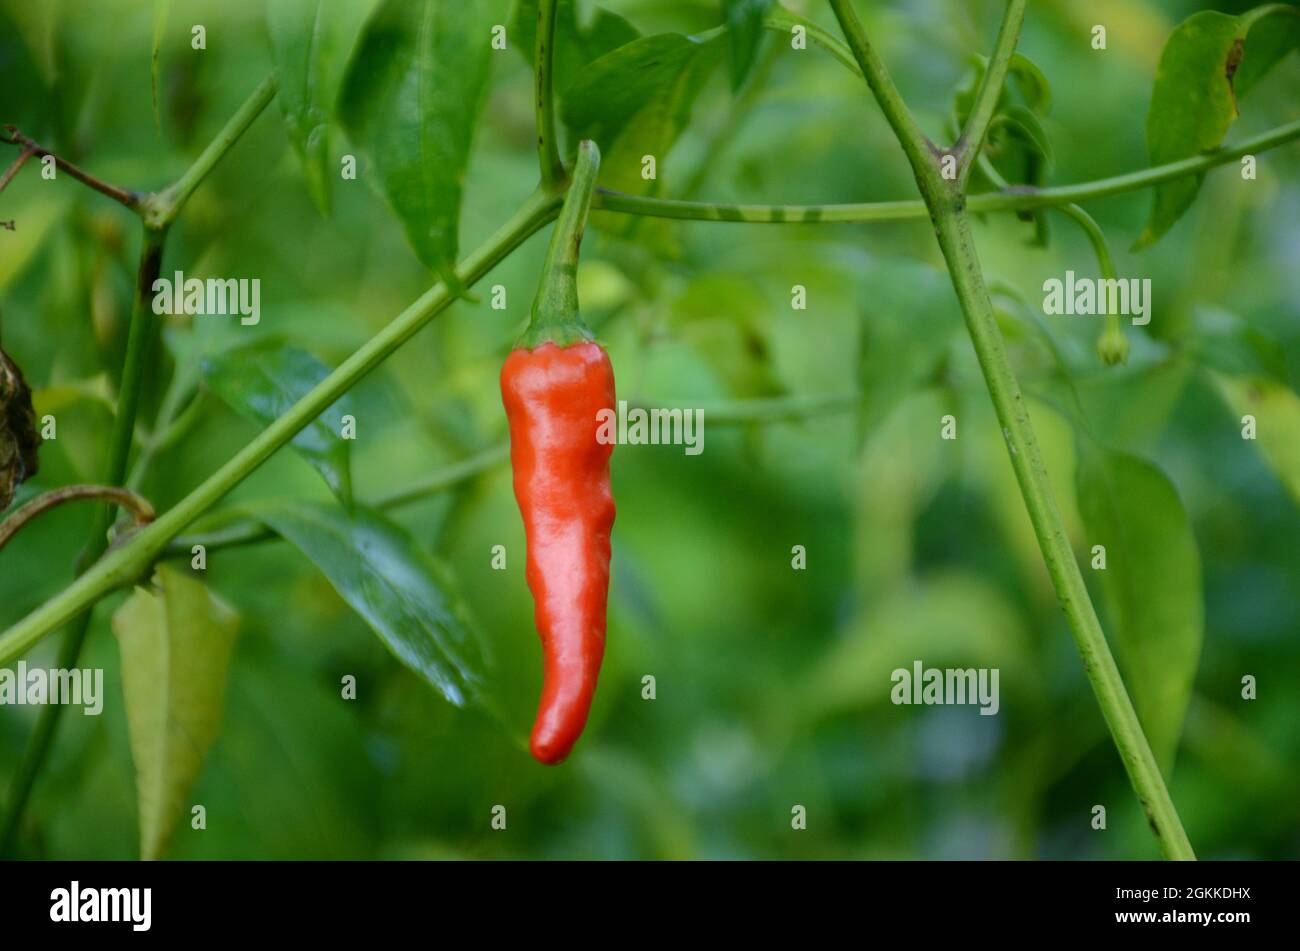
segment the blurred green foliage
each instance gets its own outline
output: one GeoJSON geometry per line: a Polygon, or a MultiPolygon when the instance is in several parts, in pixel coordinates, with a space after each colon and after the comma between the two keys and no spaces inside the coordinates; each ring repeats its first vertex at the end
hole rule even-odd
{"type": "MultiPolygon", "coordinates": [[[[627,220],[595,215],[580,275],[585,314],[610,350],[622,398],[687,405],[786,394],[864,393],[861,410],[799,421],[708,427],[702,456],[667,446],[620,446],[612,461],[617,508],[607,656],[592,720],[572,760],[555,769],[533,763],[524,744],[540,685],[540,655],[524,573],[522,528],[504,466],[396,515],[418,543],[447,563],[491,653],[499,719],[453,707],[395,659],[313,565],[281,540],[211,554],[205,580],[243,619],[230,668],[223,726],[191,797],[208,809],[205,832],[180,824],[172,858],[571,857],[626,858],[1152,858],[1157,852],[1094,702],[1049,582],[930,231],[923,222],[785,227],[627,220]],[[928,666],[1000,667],[1002,711],[889,704],[889,671],[920,656],[928,666]],[[957,442],[937,439],[943,414],[961,420],[957,442]],[[1089,828],[1094,803],[1108,807],[1108,831],[1089,828]],[[808,309],[790,309],[791,285],[807,287],[808,309]],[[507,806],[508,830],[490,829],[493,805],[507,806]],[[340,700],[340,678],[357,677],[357,700],[340,700]],[[807,831],[790,829],[794,804],[808,808],[807,831]],[[507,571],[491,569],[493,545],[508,549],[507,571]],[[807,570],[791,570],[793,545],[807,548],[807,570]],[[657,678],[657,700],[640,699],[645,674],[657,678]]],[[[977,222],[980,255],[1006,309],[1006,330],[1076,551],[1088,558],[1075,492],[1075,428],[1161,469],[1186,509],[1201,562],[1205,635],[1169,786],[1200,857],[1300,858],[1300,513],[1274,461],[1240,438],[1241,392],[1223,384],[1221,358],[1248,330],[1273,342],[1273,371],[1300,380],[1300,153],[1293,144],[1259,156],[1259,180],[1244,184],[1232,165],[1208,175],[1194,208],[1151,250],[1128,254],[1153,200],[1141,191],[1089,203],[1116,250],[1119,274],[1152,279],[1155,315],[1125,368],[1103,368],[1092,349],[1100,321],[1056,316],[1046,325],[1059,359],[1023,318],[1048,278],[1096,269],[1084,236],[1057,217],[1048,247],[1032,246],[1033,226],[1006,214],[977,222]],[[1259,700],[1242,701],[1240,679],[1258,677],[1259,700]]],[[[159,46],[159,120],[152,110],[150,5],[127,0],[0,1],[0,124],[9,122],[109,181],[144,190],[171,182],[272,66],[260,0],[200,0],[172,7],[159,46]],[[207,26],[207,51],[189,49],[191,24],[207,26]]],[[[334,366],[433,283],[388,208],[363,181],[334,181],[332,216],[320,216],[277,108],[268,110],[198,192],[171,233],[162,271],[262,279],[261,324],[168,321],[168,355],[280,339],[334,366]]],[[[68,179],[43,183],[32,164],[0,196],[0,286],[3,342],[59,428],[22,495],[99,476],[129,313],[139,227],[129,213],[68,179]]],[[[905,161],[861,82],[819,49],[795,54],[767,35],[737,99],[725,61],[698,92],[692,121],[660,166],[662,194],[697,180],[699,196],[721,201],[824,202],[913,198],[905,161]]],[[[535,237],[486,281],[507,288],[507,310],[464,299],[354,390],[353,490],[372,500],[504,438],[497,369],[527,318],[545,240],[535,237]]],[[[1078,182],[1144,167],[1146,107],[1160,50],[1175,24],[1202,8],[1239,13],[1251,4],[1178,0],[1033,3],[1019,48],[1052,82],[1050,182],[1078,182]],[[1108,26],[1108,50],[1090,48],[1092,24],[1108,26]]],[[[119,655],[108,621],[125,592],[97,607],[83,663],[107,670],[104,716],[68,715],[28,812],[20,855],[56,858],[130,858],[139,840],[119,655]]],[[[940,137],[972,51],[987,51],[1001,11],[993,0],[900,0],[863,9],[864,22],[928,133],[940,137]]],[[[476,247],[531,191],[537,179],[530,50],[497,52],[464,187],[460,248],[476,247]]],[[[88,514],[65,506],[22,533],[0,556],[0,624],[7,625],[67,585],[88,514]]],[[[141,489],[161,511],[247,443],[256,426],[208,394],[193,431],[160,454],[141,489]]],[[[1290,56],[1250,93],[1232,137],[1300,119],[1300,57],[1290,56]]],[[[643,33],[703,31],[723,23],[717,0],[601,0],[643,33]]],[[[240,486],[226,504],[286,498],[328,501],[330,491],[303,458],[284,450],[240,486]]],[[[7,788],[35,719],[33,707],[0,707],[0,784],[7,788]]],[[[158,352],[141,415],[152,421],[172,369],[158,352]]],[[[823,3],[789,6],[833,28],[823,3]]],[[[51,665],[57,637],[27,659],[51,665]]],[[[350,146],[336,132],[327,168],[350,146]]]]}

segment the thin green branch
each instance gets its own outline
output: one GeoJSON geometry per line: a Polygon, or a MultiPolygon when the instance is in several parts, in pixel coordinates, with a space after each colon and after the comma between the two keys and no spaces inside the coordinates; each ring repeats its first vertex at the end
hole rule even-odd
{"type": "Polygon", "coordinates": [[[153,520],[155,516],[154,510],[147,500],[133,492],[120,487],[84,484],[77,484],[50,490],[32,498],[14,511],[0,523],[0,549],[4,548],[13,537],[26,525],[41,515],[67,502],[91,499],[115,503],[131,512],[137,524],[144,524],[153,520]]]}
{"type": "MultiPolygon", "coordinates": [[[[66,589],[0,634],[0,665],[15,659],[61,624],[79,616],[105,594],[140,577],[169,542],[243,480],[314,419],[456,299],[442,281],[418,299],[187,496],[125,544],[105,556],[66,589]]],[[[555,216],[560,201],[552,193],[535,193],[497,232],[463,261],[456,274],[466,288],[479,280],[499,262],[555,216]]]]}
{"type": "Polygon", "coordinates": [[[197,158],[176,182],[159,192],[149,196],[141,203],[147,226],[163,230],[173,221],[191,195],[275,97],[277,89],[277,78],[273,75],[265,78],[197,158]]]}
{"type": "Polygon", "coordinates": [[[502,444],[483,451],[459,462],[433,472],[406,488],[396,490],[380,498],[377,503],[378,507],[384,510],[403,507],[444,491],[506,461],[509,457],[509,444],[502,444]]]}
{"type": "Polygon", "coordinates": [[[983,80],[964,128],[953,150],[958,156],[958,183],[964,190],[974,163],[974,157],[978,155],[996,109],[1017,43],[1025,12],[1026,0],[1008,0],[993,51],[984,74],[983,80]]]}
{"type": "MultiPolygon", "coordinates": [[[[57,167],[88,186],[142,215],[147,228],[163,232],[170,225],[193,192],[273,99],[277,90],[277,80],[272,74],[261,83],[195,161],[175,183],[157,193],[149,194],[131,191],[105,182],[65,160],[25,135],[13,125],[6,125],[0,133],[0,140],[21,146],[26,156],[52,156],[57,167]]],[[[10,178],[26,159],[21,156],[6,174],[10,178]]]]}
{"type": "Polygon", "coordinates": [[[534,65],[538,159],[543,188],[554,189],[565,181],[565,173],[558,149],[558,133],[554,104],[554,49],[558,0],[538,0],[534,65]]]}
{"type": "MultiPolygon", "coordinates": [[[[1060,206],[1058,210],[1076,222],[1089,240],[1097,258],[1100,277],[1105,281],[1112,283],[1118,278],[1108,243],[1100,226],[1081,206],[1072,203],[1060,206]]],[[[1108,310],[1105,316],[1105,326],[1097,342],[1097,352],[1104,363],[1111,366],[1126,363],[1129,352],[1129,342],[1124,332],[1120,314],[1108,310]]],[[[1109,302],[1109,295],[1102,294],[1099,302],[1105,307],[1109,302]]]]}
{"type": "MultiPolygon", "coordinates": [[[[1079,204],[1069,203],[1055,208],[1077,224],[1088,239],[1096,256],[1100,275],[1103,280],[1114,281],[1117,276],[1111,252],[1106,237],[1099,224],[1079,204]]],[[[1105,327],[1097,342],[1098,354],[1105,363],[1112,366],[1126,362],[1129,350],[1129,343],[1124,333],[1119,314],[1108,312],[1105,316],[1105,327]]],[[[982,151],[975,159],[982,174],[998,189],[1006,189],[1009,185],[982,151]]]]}
{"type": "Polygon", "coordinates": [[[175,538],[165,546],[158,556],[158,560],[189,559],[194,555],[196,546],[202,548],[206,554],[222,550],[269,541],[278,537],[264,522],[252,519],[235,521],[227,527],[175,538]]]}
{"type": "Polygon", "coordinates": [[[1091,244],[1098,263],[1100,275],[1107,279],[1114,279],[1117,275],[1108,243],[1100,226],[1090,215],[1079,206],[1074,204],[1060,205],[1059,210],[1077,223],[1091,244]]]}
{"type": "MultiPolygon", "coordinates": [[[[416,483],[382,497],[372,504],[375,508],[386,510],[403,507],[428,498],[471,479],[485,471],[505,462],[509,456],[509,445],[499,445],[431,473],[416,483]]],[[[160,558],[189,558],[195,545],[202,545],[208,554],[218,550],[270,540],[276,536],[262,521],[250,518],[239,518],[205,532],[177,537],[163,549],[160,558]]]]}
{"type": "MultiPolygon", "coordinates": [[[[923,219],[930,214],[923,200],[815,205],[710,203],[655,198],[625,194],[598,187],[592,206],[606,211],[672,219],[763,224],[860,223],[923,219]]],[[[1052,187],[1016,186],[1003,190],[968,196],[967,207],[970,212],[1020,211],[1079,203],[1149,187],[1204,172],[1242,157],[1276,148],[1300,138],[1300,119],[1228,146],[1171,163],[1088,182],[1052,187]]]]}

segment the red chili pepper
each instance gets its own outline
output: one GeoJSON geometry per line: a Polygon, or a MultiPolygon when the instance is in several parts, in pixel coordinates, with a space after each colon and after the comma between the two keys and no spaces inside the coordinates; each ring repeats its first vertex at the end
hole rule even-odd
{"type": "Polygon", "coordinates": [[[503,401],[509,423],[515,494],[524,520],[527,544],[526,578],[535,602],[535,619],[544,654],[543,690],[530,742],[531,753],[542,763],[555,764],[567,757],[586,724],[604,652],[611,530],[616,512],[610,486],[609,462],[614,446],[597,441],[600,410],[614,411],[615,392],[612,363],[579,319],[576,292],[577,256],[600,157],[593,142],[581,143],[571,185],[553,235],[529,329],[504,364],[501,375],[503,401]]]}
{"type": "Polygon", "coordinates": [[[535,621],[543,643],[544,673],[542,696],[530,743],[532,754],[544,764],[564,760],[579,737],[586,722],[604,652],[611,529],[616,512],[610,486],[609,462],[614,446],[597,442],[597,412],[615,406],[613,370],[606,352],[592,341],[561,348],[549,342],[533,350],[514,350],[507,359],[500,379],[509,424],[515,495],[524,519],[527,542],[527,581],[535,602],[535,621]]]}

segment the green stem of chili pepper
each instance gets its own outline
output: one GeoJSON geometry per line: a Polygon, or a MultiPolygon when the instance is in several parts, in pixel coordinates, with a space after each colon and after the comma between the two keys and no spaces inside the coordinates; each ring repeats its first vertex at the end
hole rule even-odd
{"type": "Polygon", "coordinates": [[[595,337],[579,316],[576,276],[580,248],[600,164],[600,150],[594,141],[584,140],[579,146],[566,199],[556,223],[543,265],[542,278],[532,309],[530,324],[515,346],[519,349],[534,349],[547,341],[563,347],[595,337]]]}

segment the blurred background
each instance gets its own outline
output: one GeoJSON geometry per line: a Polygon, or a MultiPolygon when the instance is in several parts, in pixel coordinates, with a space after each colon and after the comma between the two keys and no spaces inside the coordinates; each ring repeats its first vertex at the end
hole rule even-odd
{"type": "MultiPolygon", "coordinates": [[[[400,522],[449,564],[494,660],[491,687],[505,721],[451,706],[395,660],[314,566],[279,540],[212,555],[205,580],[243,619],[229,678],[224,725],[191,798],[207,807],[208,830],[177,827],[172,858],[1153,858],[1159,855],[1102,720],[1042,563],[932,232],[923,222],[814,226],[638,221],[602,213],[588,232],[580,278],[584,313],[610,351],[622,399],[708,407],[703,455],[672,446],[620,446],[612,460],[617,505],[606,661],[590,723],[573,757],[559,768],[536,765],[524,744],[540,688],[540,651],[524,576],[522,527],[505,465],[397,513],[400,522]],[[920,657],[929,666],[1000,668],[1001,710],[891,705],[889,672],[920,657]],[[728,421],[735,402],[826,396],[832,409],[792,420],[728,421]],[[960,420],[955,443],[937,438],[943,414],[960,420]],[[341,701],[338,682],[356,675],[358,699],[341,701]],[[508,807],[508,830],[490,829],[495,804],[508,807]],[[790,308],[793,284],[807,287],[807,310],[790,308]],[[491,548],[508,549],[508,570],[491,570],[491,548]],[[791,829],[792,806],[807,807],[807,830],[791,829]],[[1107,830],[1090,828],[1095,804],[1108,808],[1107,830]],[[791,570],[794,545],[807,549],[807,569],[791,570]],[[656,677],[656,700],[641,699],[644,676],[656,677]]],[[[1023,318],[1049,277],[1096,273],[1087,240],[1057,215],[1046,247],[1013,214],[980,218],[975,232],[1076,552],[1087,557],[1074,484],[1078,415],[1100,442],[1147,458],[1174,482],[1202,559],[1204,642],[1169,788],[1201,858],[1300,858],[1300,511],[1285,482],[1241,432],[1203,353],[1245,327],[1271,339],[1293,379],[1300,367],[1300,150],[1294,143],[1260,155],[1258,180],[1245,188],[1232,164],[1208,175],[1196,206],[1154,249],[1128,253],[1151,207],[1148,191],[1088,203],[1112,242],[1119,274],[1152,279],[1153,323],[1131,330],[1128,365],[1105,368],[1094,353],[1099,320],[1049,317],[1045,323],[1080,398],[1077,412],[1056,363],[1023,318]],[[1258,700],[1241,699],[1242,676],[1258,678],[1258,700]]],[[[122,0],[0,1],[0,123],[11,123],[108,181],[149,190],[173,181],[271,68],[261,1],[195,0],[172,12],[159,59],[159,121],[152,110],[150,5],[122,0]],[[189,50],[189,24],[207,26],[207,52],[189,50]]],[[[432,284],[384,202],[363,181],[335,183],[332,217],[316,212],[273,104],[195,195],[171,235],[162,270],[261,278],[263,321],[254,328],[220,320],[167,326],[167,355],[266,338],[288,340],[334,366],[432,284]]],[[[59,431],[24,494],[99,477],[129,315],[139,227],[131,214],[67,178],[49,188],[31,164],[0,196],[0,217],[21,225],[0,233],[0,334],[59,431]]],[[[749,202],[862,202],[916,197],[904,159],[862,83],[828,55],[768,35],[740,93],[719,68],[698,96],[690,126],[660,165],[663,195],[749,202]]],[[[360,435],[352,451],[357,495],[373,499],[504,440],[498,368],[529,315],[546,231],[493,271],[478,302],[460,301],[352,392],[360,435]],[[488,286],[507,288],[507,310],[489,308],[488,286]]],[[[1173,26],[1200,8],[1239,12],[1251,4],[1144,0],[1031,3],[1020,48],[1050,79],[1051,183],[1076,183],[1145,167],[1145,112],[1160,51],[1173,26]],[[1089,46],[1094,23],[1108,27],[1107,51],[1089,46]]],[[[82,664],[105,668],[107,704],[100,718],[69,713],[32,799],[24,857],[122,859],[137,855],[135,788],[111,615],[122,593],[97,607],[82,664]]],[[[990,49],[1002,4],[964,0],[895,0],[858,8],[925,130],[938,137],[973,53],[990,49]]],[[[460,247],[473,249],[525,199],[537,182],[530,66],[517,48],[493,58],[493,78],[465,185],[460,247]]],[[[42,518],[0,554],[0,625],[7,626],[68,584],[88,512],[73,505],[42,518]]],[[[257,432],[210,395],[191,433],[159,457],[142,491],[162,510],[175,503],[257,432]]],[[[1300,57],[1290,56],[1245,101],[1229,141],[1300,118],[1300,57]]],[[[641,32],[701,32],[722,22],[712,0],[600,0],[641,32]]],[[[323,481],[288,450],[259,469],[227,500],[329,496],[323,481]]],[[[0,789],[7,789],[36,718],[33,707],[0,707],[0,789]]],[[[839,35],[825,3],[788,4],[839,35]]],[[[27,660],[52,665],[58,637],[50,637],[27,660]]],[[[168,370],[146,388],[145,414],[158,404],[168,370]]]]}

